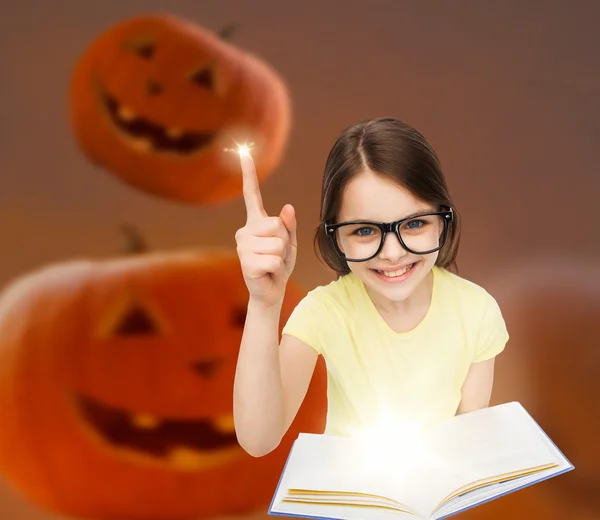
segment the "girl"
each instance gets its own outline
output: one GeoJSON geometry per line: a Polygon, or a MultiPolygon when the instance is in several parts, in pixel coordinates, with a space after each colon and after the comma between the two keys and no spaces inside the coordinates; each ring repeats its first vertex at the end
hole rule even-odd
{"type": "Polygon", "coordinates": [[[438,158],[426,139],[412,127],[391,117],[362,122],[341,133],[327,158],[322,187],[321,220],[314,239],[322,258],[337,274],[337,280],[311,290],[295,309],[282,330],[281,344],[278,336],[280,312],[286,283],[295,265],[297,250],[296,223],[293,206],[285,205],[278,217],[268,217],[263,208],[258,182],[250,156],[241,154],[247,221],[235,236],[243,274],[250,296],[234,383],[234,422],[239,443],[250,455],[261,457],[276,448],[292,422],[305,395],[319,354],[325,357],[328,371],[328,413],[325,434],[352,435],[366,430],[386,417],[401,427],[423,427],[489,405],[493,379],[494,359],[503,349],[509,337],[497,302],[484,289],[448,270],[455,267],[460,235],[460,217],[451,199],[438,158]]]}

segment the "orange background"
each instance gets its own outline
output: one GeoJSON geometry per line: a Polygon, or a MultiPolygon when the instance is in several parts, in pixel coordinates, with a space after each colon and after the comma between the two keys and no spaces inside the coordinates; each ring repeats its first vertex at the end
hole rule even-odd
{"type": "MultiPolygon", "coordinates": [[[[240,26],[232,41],[270,62],[288,83],[293,105],[293,127],[284,161],[261,188],[266,209],[274,215],[286,202],[295,205],[298,220],[299,256],[294,277],[307,288],[329,282],[333,276],[315,259],[311,236],[319,218],[320,183],[326,154],[342,129],[362,119],[388,115],[405,120],[425,134],[441,157],[452,195],[463,216],[464,227],[459,258],[461,275],[487,287],[499,273],[518,267],[529,259],[560,255],[556,273],[573,269],[576,261],[595,263],[600,257],[598,146],[600,106],[597,101],[600,84],[599,32],[600,4],[592,1],[565,3],[541,1],[467,2],[332,1],[218,0],[199,2],[189,0],[109,2],[33,1],[0,7],[2,81],[0,85],[0,242],[3,246],[0,264],[0,284],[39,265],[76,256],[110,256],[122,249],[118,226],[125,221],[140,227],[153,247],[164,249],[208,245],[235,248],[234,231],[245,223],[243,199],[215,207],[194,207],[160,200],[136,191],[89,164],[76,147],[68,124],[66,96],[71,73],[80,54],[99,33],[123,18],[165,9],[216,30],[232,22],[240,26]]],[[[0,519],[31,520],[49,519],[0,485],[0,519]]],[[[591,393],[581,397],[597,415],[591,393]]],[[[600,376],[599,357],[589,361],[600,376]]]]}

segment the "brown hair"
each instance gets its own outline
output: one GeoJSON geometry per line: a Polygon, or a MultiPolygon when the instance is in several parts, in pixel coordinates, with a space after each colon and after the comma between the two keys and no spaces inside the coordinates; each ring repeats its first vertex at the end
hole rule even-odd
{"type": "Polygon", "coordinates": [[[325,233],[324,224],[335,223],[341,204],[341,199],[348,182],[360,173],[369,170],[386,178],[411,192],[414,196],[441,209],[453,208],[454,219],[449,225],[448,238],[436,261],[436,266],[458,270],[456,262],[461,232],[461,219],[451,199],[439,159],[431,146],[422,134],[404,122],[391,118],[378,118],[359,123],[347,129],[339,136],[328,155],[323,176],[322,189],[320,222],[315,231],[314,244],[317,255],[332,269],[338,273],[338,278],[350,272],[347,262],[338,255],[329,236],[325,233]]]}

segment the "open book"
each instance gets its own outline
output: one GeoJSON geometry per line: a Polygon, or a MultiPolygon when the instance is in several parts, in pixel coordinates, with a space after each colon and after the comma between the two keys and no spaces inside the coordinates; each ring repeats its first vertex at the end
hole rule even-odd
{"type": "Polygon", "coordinates": [[[519,402],[511,402],[457,416],[422,432],[418,443],[404,446],[372,439],[301,433],[294,443],[269,509],[270,515],[309,517],[347,520],[442,519],[511,492],[574,469],[571,464],[519,402]]]}

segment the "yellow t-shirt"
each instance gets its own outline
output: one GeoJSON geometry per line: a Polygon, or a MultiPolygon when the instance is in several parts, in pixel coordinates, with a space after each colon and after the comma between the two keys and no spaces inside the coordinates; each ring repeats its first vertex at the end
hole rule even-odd
{"type": "Polygon", "coordinates": [[[454,416],[461,399],[461,389],[471,364],[492,358],[503,350],[509,337],[502,315],[495,299],[481,287],[436,265],[433,269],[433,290],[429,309],[424,319],[409,332],[399,333],[392,330],[377,311],[361,280],[351,273],[309,292],[293,311],[281,332],[302,340],[325,358],[328,374],[328,408],[326,433],[334,435],[352,435],[373,427],[386,416],[398,424],[408,424],[417,428],[431,425],[454,416]]]}

